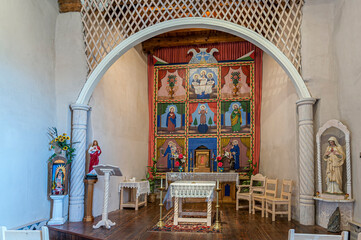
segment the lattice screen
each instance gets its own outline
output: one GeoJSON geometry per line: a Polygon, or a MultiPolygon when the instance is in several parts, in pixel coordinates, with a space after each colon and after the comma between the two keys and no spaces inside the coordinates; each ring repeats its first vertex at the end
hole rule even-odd
{"type": "Polygon", "coordinates": [[[90,73],[111,50],[123,40],[133,34],[154,24],[173,19],[191,17],[206,17],[224,20],[232,22],[253,30],[262,35],[277,46],[290,60],[299,71],[301,70],[301,64],[300,45],[301,41],[300,30],[302,15],[303,0],[215,0],[105,0],[82,0],[82,8],[81,12],[84,29],[84,35],[86,46],[87,61],[90,73]]]}

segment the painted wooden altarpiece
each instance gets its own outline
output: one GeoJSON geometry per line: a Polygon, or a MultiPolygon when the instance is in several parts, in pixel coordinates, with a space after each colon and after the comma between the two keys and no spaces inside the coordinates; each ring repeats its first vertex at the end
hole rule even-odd
{"type": "Polygon", "coordinates": [[[213,54],[219,50],[213,48],[208,53],[205,47],[198,52],[194,49],[190,49],[187,53],[194,53],[192,58],[187,64],[173,64],[159,63],[154,65],[154,137],[155,155],[158,160],[157,167],[159,171],[177,171],[171,158],[180,154],[187,156],[185,171],[208,172],[217,170],[215,160],[218,155],[224,155],[227,151],[231,157],[230,169],[242,170],[249,165],[248,160],[254,158],[254,119],[255,111],[254,102],[255,98],[254,89],[254,60],[250,58],[227,61],[217,61],[213,54]]]}

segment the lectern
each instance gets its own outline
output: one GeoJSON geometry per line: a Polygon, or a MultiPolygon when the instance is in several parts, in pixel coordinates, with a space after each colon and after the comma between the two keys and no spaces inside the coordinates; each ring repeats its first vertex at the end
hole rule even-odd
{"type": "Polygon", "coordinates": [[[94,230],[102,226],[104,226],[109,229],[110,229],[110,227],[115,225],[115,223],[110,221],[108,218],[108,206],[109,190],[109,186],[110,176],[122,176],[122,174],[119,168],[119,167],[114,166],[110,165],[105,165],[99,164],[101,165],[94,166],[94,168],[98,176],[103,176],[104,174],[104,185],[105,183],[104,190],[104,198],[103,207],[102,220],[97,223],[97,224],[93,226],[94,230]]]}

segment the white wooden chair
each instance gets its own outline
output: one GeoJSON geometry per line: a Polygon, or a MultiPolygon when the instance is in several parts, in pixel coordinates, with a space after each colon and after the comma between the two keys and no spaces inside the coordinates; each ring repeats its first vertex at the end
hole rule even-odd
{"type": "Polygon", "coordinates": [[[271,197],[271,198],[276,196],[278,187],[278,179],[274,179],[266,178],[265,194],[263,195],[258,195],[254,194],[252,197],[253,214],[255,214],[255,210],[261,210],[261,216],[264,217],[265,203],[265,198],[267,197],[271,197]],[[261,203],[259,204],[261,205],[257,205],[257,202],[261,203]]]}
{"type": "Polygon", "coordinates": [[[239,205],[239,200],[244,200],[248,201],[249,213],[253,212],[252,211],[252,196],[255,195],[262,195],[263,197],[265,190],[265,185],[266,177],[265,177],[261,174],[257,174],[252,176],[251,175],[251,180],[250,185],[240,185],[238,186],[238,190],[236,196],[236,209],[238,212],[239,208],[242,208],[247,207],[247,205],[239,205]],[[242,192],[242,188],[243,189],[245,188],[249,189],[249,192],[242,192]],[[260,183],[260,186],[257,186],[258,183],[260,183]]]}
{"type": "Polygon", "coordinates": [[[266,217],[268,217],[268,213],[272,213],[272,221],[275,221],[275,218],[276,214],[287,214],[288,216],[288,221],[291,221],[291,204],[292,184],[292,180],[283,180],[282,183],[281,194],[280,198],[272,197],[266,197],[266,203],[265,207],[266,213],[266,217]],[[278,210],[277,206],[286,206],[287,208],[288,209],[284,210],[280,208],[278,210]]]}
{"type": "Polygon", "coordinates": [[[49,240],[49,235],[48,228],[45,226],[42,227],[41,230],[7,230],[6,226],[1,226],[0,229],[0,240],[49,240]]]}
{"type": "Polygon", "coordinates": [[[311,234],[295,233],[295,230],[290,228],[288,236],[288,240],[348,240],[349,233],[346,231],[344,231],[340,234],[342,235],[335,235],[317,234],[311,234]]]}

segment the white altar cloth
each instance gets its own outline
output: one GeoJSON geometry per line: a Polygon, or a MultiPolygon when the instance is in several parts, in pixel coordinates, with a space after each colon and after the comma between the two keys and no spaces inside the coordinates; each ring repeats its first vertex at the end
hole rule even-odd
{"type": "Polygon", "coordinates": [[[173,224],[178,226],[178,222],[203,222],[207,223],[207,227],[211,225],[211,214],[212,208],[211,206],[215,188],[217,183],[214,181],[176,181],[178,182],[171,183],[165,198],[164,201],[167,201],[167,203],[172,202],[172,198],[174,197],[174,220],[173,224]],[[207,212],[182,212],[182,198],[206,198],[207,204],[207,212]],[[185,218],[186,215],[195,215],[206,216],[206,218],[185,218]]]}
{"type": "Polygon", "coordinates": [[[130,181],[126,182],[120,182],[119,185],[119,193],[123,187],[126,188],[135,188],[137,189],[136,193],[136,197],[138,197],[142,194],[149,194],[150,192],[150,186],[148,181],[128,182],[130,181]]]}
{"type": "Polygon", "coordinates": [[[172,182],[179,181],[186,181],[184,180],[193,181],[215,181],[219,180],[219,182],[235,182],[237,187],[239,183],[239,174],[237,173],[205,173],[185,172],[169,172],[167,173],[166,174],[166,188],[168,188],[168,181],[172,182]]]}

